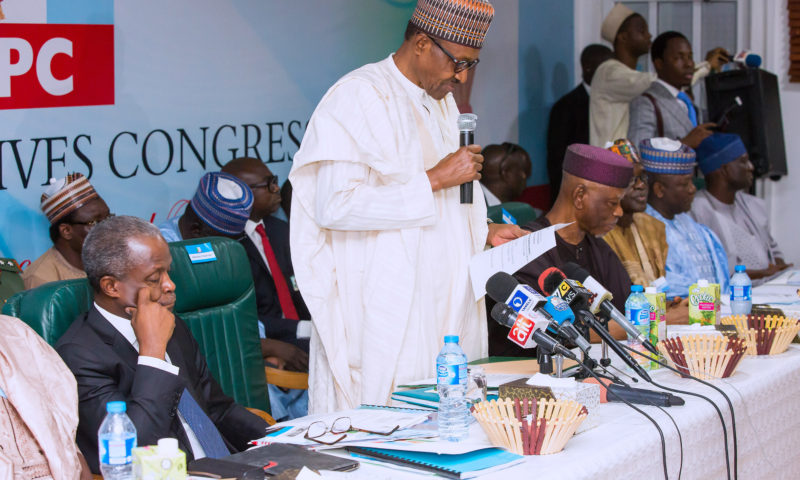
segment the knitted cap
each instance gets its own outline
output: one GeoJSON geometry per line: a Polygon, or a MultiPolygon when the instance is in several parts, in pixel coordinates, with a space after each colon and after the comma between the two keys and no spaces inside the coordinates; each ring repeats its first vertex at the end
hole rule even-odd
{"type": "Polygon", "coordinates": [[[604,20],[601,26],[601,35],[603,39],[613,44],[619,30],[625,20],[632,15],[636,13],[633,10],[621,3],[616,3],[604,20]]]}
{"type": "Polygon", "coordinates": [[[633,175],[633,168],[631,163],[621,156],[603,148],[581,144],[573,144],[568,147],[563,164],[563,171],[578,177],[612,187],[627,188],[633,175]]]}
{"type": "Polygon", "coordinates": [[[483,43],[494,14],[494,9],[488,0],[418,0],[415,10],[411,18],[410,22],[422,31],[435,37],[448,41],[470,47],[480,49],[483,43]]]}
{"type": "Polygon", "coordinates": [[[748,153],[744,144],[739,136],[735,134],[721,133],[714,133],[702,141],[696,150],[697,158],[701,170],[705,176],[710,173],[748,153]]]}
{"type": "Polygon", "coordinates": [[[66,175],[63,179],[51,179],[49,184],[42,195],[40,201],[40,208],[52,224],[81,207],[90,201],[100,197],[85,176],[77,172],[66,175]]]}
{"type": "Polygon", "coordinates": [[[696,154],[694,150],[686,145],[676,140],[662,137],[643,140],[640,144],[639,151],[644,167],[647,172],[678,175],[693,173],[696,162],[696,154]]]}
{"type": "Polygon", "coordinates": [[[628,139],[618,139],[612,143],[613,142],[607,142],[605,148],[610,151],[622,156],[630,162],[634,164],[639,164],[641,161],[635,147],[633,145],[628,139]]]}
{"type": "Polygon", "coordinates": [[[201,220],[213,229],[224,234],[235,235],[243,232],[251,211],[253,203],[253,194],[249,187],[243,182],[232,175],[221,172],[208,172],[201,179],[196,192],[190,203],[192,208],[201,220]]]}

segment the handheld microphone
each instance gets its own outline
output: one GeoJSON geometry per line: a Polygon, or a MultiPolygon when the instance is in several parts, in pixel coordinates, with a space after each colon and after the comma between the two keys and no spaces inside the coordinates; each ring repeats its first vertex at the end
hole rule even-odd
{"type": "Polygon", "coordinates": [[[762,63],[762,57],[748,50],[743,50],[735,55],[732,60],[737,63],[746,68],[759,68],[762,63]]]}
{"type": "Polygon", "coordinates": [[[622,313],[618,311],[611,301],[613,297],[610,292],[584,269],[573,262],[569,262],[564,266],[565,274],[583,283],[589,290],[595,294],[594,298],[590,306],[590,311],[594,314],[601,313],[607,316],[621,327],[627,334],[643,344],[650,352],[659,355],[658,351],[646,337],[630,323],[622,313]]]}
{"type": "Polygon", "coordinates": [[[601,385],[601,403],[611,402],[622,402],[626,400],[631,403],[660,406],[664,407],[681,406],[685,404],[684,398],[665,392],[661,392],[645,389],[639,389],[617,384],[607,380],[601,382],[594,378],[586,378],[583,383],[596,383],[601,385]],[[609,390],[612,395],[607,395],[609,390]]]}
{"type": "MultiPolygon", "coordinates": [[[[471,113],[459,114],[457,123],[460,134],[460,146],[466,146],[474,144],[474,133],[477,121],[477,115],[471,113]]],[[[469,204],[473,203],[473,185],[471,181],[460,185],[460,203],[465,204],[469,204]]]]}
{"type": "MultiPolygon", "coordinates": [[[[534,338],[535,333],[548,327],[549,321],[541,315],[532,316],[527,313],[517,313],[509,306],[503,303],[497,303],[492,309],[491,314],[492,318],[500,324],[510,328],[510,330],[507,338],[519,346],[527,349],[536,347],[537,343],[534,338]]],[[[540,335],[547,335],[540,331],[540,335]]]]}
{"type": "Polygon", "coordinates": [[[727,107],[723,111],[720,115],[718,120],[715,122],[717,125],[717,130],[722,131],[726,129],[730,122],[729,116],[732,111],[744,105],[740,96],[735,96],[733,102],[727,107]]]}
{"type": "Polygon", "coordinates": [[[577,331],[572,322],[575,318],[570,308],[559,298],[545,298],[528,285],[522,284],[509,274],[504,272],[497,272],[489,278],[486,284],[486,292],[493,300],[507,304],[516,312],[525,313],[531,316],[538,314],[544,315],[550,322],[550,328],[562,336],[571,340],[582,350],[587,353],[592,345],[577,331]]]}

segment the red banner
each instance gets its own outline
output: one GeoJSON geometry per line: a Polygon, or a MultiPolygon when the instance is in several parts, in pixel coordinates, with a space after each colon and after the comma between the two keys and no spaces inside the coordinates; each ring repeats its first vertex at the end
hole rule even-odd
{"type": "Polygon", "coordinates": [[[14,109],[98,105],[114,104],[114,25],[38,24],[3,24],[0,34],[0,109],[14,109]]]}

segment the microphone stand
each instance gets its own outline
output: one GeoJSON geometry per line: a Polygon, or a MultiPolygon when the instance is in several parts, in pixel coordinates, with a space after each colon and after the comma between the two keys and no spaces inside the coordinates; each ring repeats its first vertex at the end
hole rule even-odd
{"type": "Polygon", "coordinates": [[[537,348],[537,362],[539,365],[539,372],[543,374],[549,375],[553,373],[553,363],[552,356],[550,352],[546,352],[543,348],[537,348]]]}
{"type": "Polygon", "coordinates": [[[563,378],[563,362],[564,358],[561,354],[556,354],[554,358],[555,369],[555,376],[558,378],[563,378]]]}

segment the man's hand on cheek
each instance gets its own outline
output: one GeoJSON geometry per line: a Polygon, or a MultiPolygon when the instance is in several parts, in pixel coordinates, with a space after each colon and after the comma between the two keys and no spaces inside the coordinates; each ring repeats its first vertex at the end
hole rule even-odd
{"type": "Polygon", "coordinates": [[[137,307],[128,307],[128,311],[131,315],[131,324],[139,344],[139,355],[152,357],[164,360],[165,356],[167,343],[171,337],[175,326],[174,316],[169,309],[158,302],[151,300],[149,288],[141,288],[137,295],[137,307]]]}

